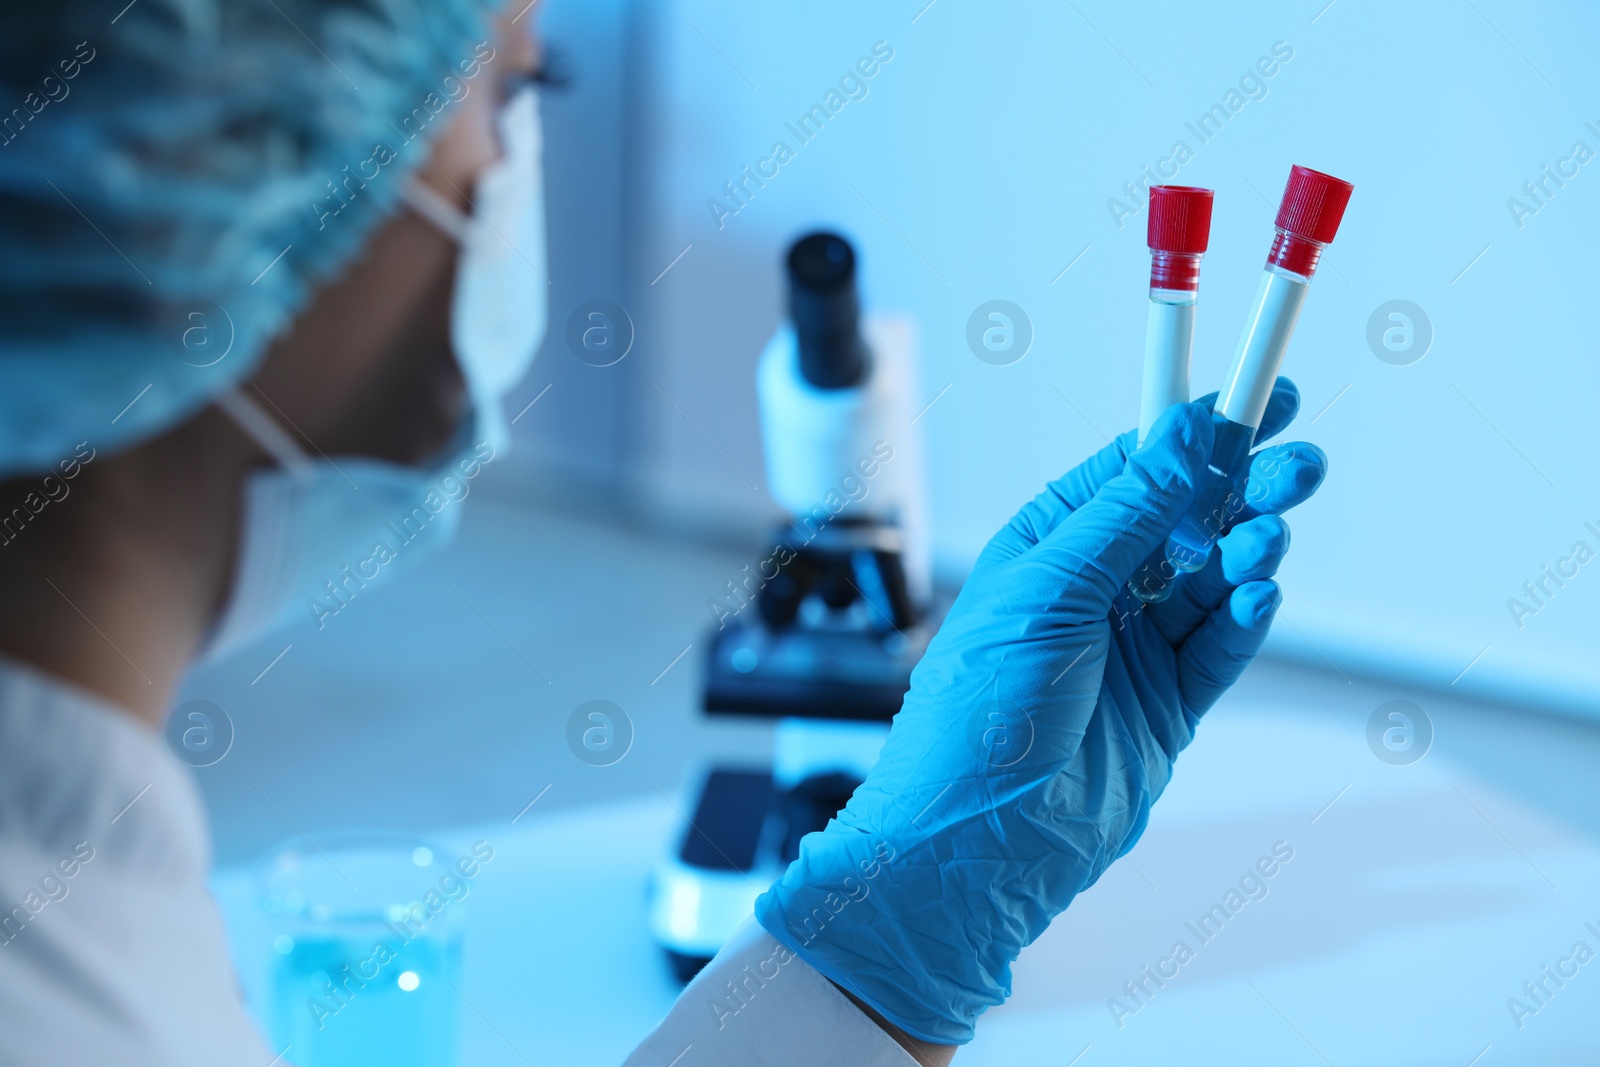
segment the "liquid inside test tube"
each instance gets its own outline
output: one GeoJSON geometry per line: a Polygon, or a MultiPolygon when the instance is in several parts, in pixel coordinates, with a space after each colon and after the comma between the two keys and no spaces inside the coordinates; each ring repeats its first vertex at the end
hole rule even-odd
{"type": "Polygon", "coordinates": [[[1208,475],[1197,488],[1194,504],[1168,540],[1165,556],[1176,569],[1191,573],[1204,567],[1217,540],[1226,533],[1248,504],[1245,485],[1250,452],[1322,252],[1334,238],[1353,188],[1348,182],[1299,166],[1293,167],[1277,217],[1275,239],[1228,374],[1213,411],[1215,438],[1208,475]]]}
{"type": "MultiPolygon", "coordinates": [[[[1213,199],[1212,190],[1183,186],[1155,186],[1151,188],[1147,242],[1151,251],[1151,270],[1139,422],[1138,443],[1142,445],[1156,420],[1167,408],[1190,400],[1190,368],[1201,259],[1208,245],[1213,199]]],[[[1158,602],[1169,597],[1177,570],[1166,561],[1164,550],[1157,549],[1128,582],[1131,593],[1144,602],[1158,602]]]]}

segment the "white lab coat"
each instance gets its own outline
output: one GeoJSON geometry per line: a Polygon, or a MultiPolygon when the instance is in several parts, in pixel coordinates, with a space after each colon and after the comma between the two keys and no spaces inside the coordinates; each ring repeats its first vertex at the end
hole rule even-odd
{"type": "MultiPolygon", "coordinates": [[[[275,1067],[294,1058],[267,1046],[245,1010],[228,954],[220,916],[205,884],[210,859],[203,807],[190,776],[158,737],[102,700],[0,657],[0,1067],[56,1063],[84,1067],[275,1067]]],[[[871,1067],[915,1067],[912,1059],[822,977],[751,923],[687,989],[667,1017],[630,1058],[628,1067],[793,1067],[842,1062],[871,1067]]]]}

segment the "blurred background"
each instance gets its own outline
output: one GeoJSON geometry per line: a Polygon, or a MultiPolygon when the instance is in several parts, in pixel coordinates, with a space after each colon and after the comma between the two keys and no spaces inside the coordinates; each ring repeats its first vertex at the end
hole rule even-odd
{"type": "Polygon", "coordinates": [[[1519,27],[1474,3],[1245,5],[1205,12],[1025,3],[1008,9],[812,5],[789,14],[710,4],[593,4],[572,12],[553,0],[545,15],[552,39],[572,48],[578,84],[546,103],[556,281],[555,325],[527,396],[555,383],[505,478],[624,503],[639,520],[719,528],[771,515],[761,494],[752,362],[781,313],[778,257],[787,239],[814,223],[834,224],[859,242],[868,301],[915,317],[922,332],[922,403],[946,391],[926,419],[938,561],[954,581],[1018,501],[1136,419],[1145,257],[1141,187],[1182,141],[1194,155],[1171,179],[1218,190],[1194,366],[1197,388],[1219,384],[1255,281],[1289,163],[1298,162],[1347,177],[1358,191],[1286,367],[1304,394],[1306,431],[1334,460],[1330,482],[1294,524],[1314,552],[1294,553],[1284,577],[1293,594],[1280,652],[1467,690],[1596,710],[1599,618],[1576,587],[1518,626],[1505,602],[1588,533],[1600,477],[1581,438],[1599,370],[1583,309],[1597,217],[1577,142],[1600,152],[1582,52],[1593,13],[1581,5],[1543,5],[1519,27]],[[638,328],[634,354],[604,374],[568,357],[561,311],[597,297],[622,303],[638,328]],[[996,297],[1019,304],[1035,330],[1029,356],[1006,368],[975,360],[963,339],[970,312],[996,297]],[[895,55],[808,144],[787,129],[880,41],[895,55]],[[1368,343],[1369,321],[1394,299],[1421,308],[1414,350],[1381,359],[1368,343]],[[724,191],[783,139],[796,155],[742,207],[724,191]],[[1196,124],[1231,92],[1237,111],[1202,144],[1196,124]]]}
{"type": "Polygon", "coordinates": [[[1600,381],[1591,275],[1600,223],[1600,83],[1591,56],[1600,10],[1573,2],[1311,0],[1252,4],[876,2],[753,6],[714,0],[546,0],[542,24],[573,80],[543,100],[552,287],[550,335],[513,403],[517,448],[477,479],[459,543],[413,579],[192,677],[184,694],[225,708],[237,733],[227,759],[196,771],[210,803],[220,874],[247,986],[266,949],[250,929],[250,864],[278,839],[356,824],[505,845],[476,890],[467,937],[462,1063],[616,1063],[669,1005],[677,987],[645,928],[645,878],[674,839],[707,762],[770,762],[770,721],[705,718],[699,688],[713,601],[761,551],[779,510],[765,489],[754,364],[784,311],[780,256],[796,234],[827,225],[855,242],[865,304],[912,319],[920,343],[912,404],[925,444],[936,576],[953,590],[990,535],[1034,492],[1137,420],[1147,269],[1143,186],[1156,179],[1215,188],[1216,210],[1201,292],[1194,376],[1197,392],[1219,385],[1260,270],[1288,167],[1299,162],[1355,183],[1344,224],[1317,277],[1285,368],[1305,402],[1292,433],[1324,448],[1332,466],[1324,490],[1290,517],[1296,545],[1281,575],[1286,601],[1265,658],[1210,718],[1141,843],[1019,963],[1014,1002],[992,1014],[958,1062],[1231,1062],[1244,1053],[1283,1063],[1518,1063],[1592,1054],[1600,972],[1534,1001],[1522,989],[1581,939],[1600,949],[1600,566],[1600,491],[1592,427],[1600,381]],[[1268,897],[1122,1026],[1107,1003],[1277,841],[1297,850],[1268,897]],[[605,768],[575,760],[565,733],[574,708],[600,698],[626,710],[632,748],[605,768]],[[994,299],[1022,308],[1033,337],[1024,355],[1003,367],[977,357],[965,338],[973,312],[994,299]],[[1432,744],[1399,766],[1367,742],[1374,709],[1399,698],[1421,711],[1432,744]],[[568,339],[591,301],[619,305],[633,335],[625,359],[596,367],[568,339]],[[836,89],[844,102],[808,140],[792,126],[836,89]],[[745,179],[781,140],[792,153],[761,186],[745,179]],[[864,56],[876,72],[840,86],[864,56]]]}

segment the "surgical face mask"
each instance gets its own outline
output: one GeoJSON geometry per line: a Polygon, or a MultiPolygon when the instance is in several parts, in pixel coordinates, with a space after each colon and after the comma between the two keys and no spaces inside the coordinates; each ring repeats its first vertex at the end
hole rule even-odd
{"type": "Polygon", "coordinates": [[[427,185],[413,178],[404,193],[407,206],[460,244],[451,315],[452,343],[480,424],[478,438],[501,450],[509,444],[509,429],[498,401],[526,375],[546,331],[549,282],[546,273],[541,131],[535,90],[521,89],[503,108],[498,120],[502,156],[477,176],[472,202],[474,213],[469,216],[427,185]]]}
{"type": "Polygon", "coordinates": [[[407,205],[460,243],[452,305],[451,338],[472,409],[456,440],[436,463],[413,467],[365,457],[311,458],[280,424],[242,389],[220,396],[218,406],[275,461],[276,466],[253,473],[246,483],[238,563],[230,598],[202,651],[208,657],[220,656],[294,620],[298,612],[324,626],[356,597],[442,548],[455,533],[471,478],[509,444],[509,428],[501,406],[505,393],[526,375],[545,331],[547,316],[540,132],[535,93],[524,89],[504,108],[500,117],[502,157],[478,176],[470,217],[414,179],[406,193],[407,205]]]}

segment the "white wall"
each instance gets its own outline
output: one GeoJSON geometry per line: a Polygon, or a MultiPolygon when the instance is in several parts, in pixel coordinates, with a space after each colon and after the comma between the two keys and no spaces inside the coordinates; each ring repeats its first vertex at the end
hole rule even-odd
{"type": "Polygon", "coordinates": [[[507,401],[509,415],[521,415],[513,427],[515,448],[490,469],[488,488],[510,498],[557,495],[568,499],[603,496],[614,491],[627,439],[626,378],[582,363],[566,346],[565,324],[571,311],[588,300],[623,300],[627,282],[629,192],[637,166],[630,134],[630,101],[637,90],[638,66],[630,0],[570,0],[540,6],[540,29],[571,77],[567,87],[546,91],[541,99],[549,270],[549,330],[531,373],[507,401]]]}

